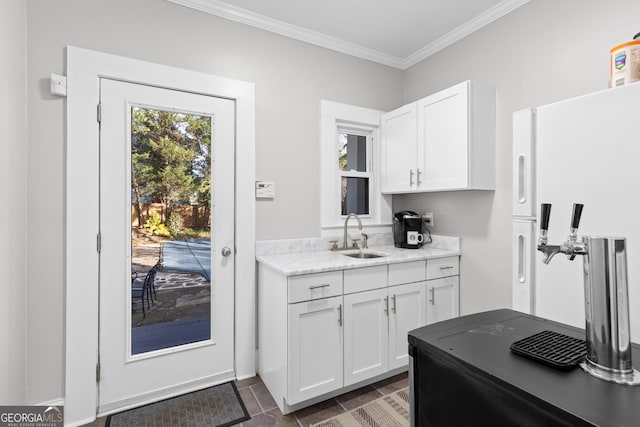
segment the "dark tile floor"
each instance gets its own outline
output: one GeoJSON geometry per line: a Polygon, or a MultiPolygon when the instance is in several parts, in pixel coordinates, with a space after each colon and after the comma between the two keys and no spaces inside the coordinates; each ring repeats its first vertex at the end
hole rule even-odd
{"type": "Polygon", "coordinates": [[[372,401],[380,397],[408,386],[408,377],[406,372],[390,378],[319,403],[284,416],[258,376],[236,382],[236,386],[250,415],[251,419],[241,424],[242,427],[305,427],[343,413],[372,401]]]}
{"type": "MultiPolygon", "coordinates": [[[[408,376],[406,372],[373,384],[336,397],[286,415],[279,410],[275,401],[268,391],[266,387],[258,376],[235,382],[237,388],[251,418],[239,425],[243,427],[305,427],[343,413],[372,401],[380,397],[408,386],[408,376]]],[[[89,427],[105,427],[106,417],[102,417],[90,424],[85,425],[89,427]]]]}

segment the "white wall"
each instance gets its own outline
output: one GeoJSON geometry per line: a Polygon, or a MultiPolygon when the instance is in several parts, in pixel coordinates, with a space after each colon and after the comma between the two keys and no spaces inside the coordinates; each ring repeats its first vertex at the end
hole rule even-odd
{"type": "Polygon", "coordinates": [[[25,244],[26,224],[26,174],[25,170],[26,162],[26,58],[25,54],[26,40],[26,7],[23,0],[3,0],[0,4],[0,203],[0,404],[24,404],[25,372],[25,348],[26,322],[25,307],[26,285],[25,244]]]}
{"type": "Polygon", "coordinates": [[[321,98],[388,111],[402,102],[402,75],[400,71],[269,33],[159,0],[28,0],[27,5],[28,39],[29,129],[28,191],[29,227],[28,252],[29,266],[28,398],[30,402],[42,402],[62,396],[63,276],[63,226],[65,113],[64,100],[48,94],[47,79],[50,73],[64,73],[65,45],[71,45],[256,83],[256,179],[276,181],[275,201],[259,201],[257,207],[257,239],[318,236],[320,232],[319,185],[319,107],[321,98]]]}
{"type": "MultiPolygon", "coordinates": [[[[630,40],[640,29],[640,3],[636,0],[619,0],[614,3],[597,0],[535,0],[406,71],[404,75],[404,103],[410,102],[464,80],[471,79],[497,88],[497,148],[496,169],[497,184],[495,192],[460,192],[394,196],[394,211],[410,208],[416,210],[434,212],[436,225],[432,231],[438,234],[461,236],[462,240],[461,279],[461,315],[496,308],[511,307],[511,176],[512,112],[607,88],[609,77],[609,52],[612,47],[630,40]]],[[[583,165],[567,166],[579,168],[583,165]]]]}

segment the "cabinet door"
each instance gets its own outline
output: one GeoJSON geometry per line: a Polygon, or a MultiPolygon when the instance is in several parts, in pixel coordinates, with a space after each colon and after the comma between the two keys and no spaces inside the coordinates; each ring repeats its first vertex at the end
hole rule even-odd
{"type": "Polygon", "coordinates": [[[416,158],[417,152],[416,103],[412,103],[385,114],[381,117],[381,157],[382,193],[388,193],[408,191],[415,189],[417,185],[417,165],[416,158]]]}
{"type": "Polygon", "coordinates": [[[289,385],[287,403],[291,405],[337,389],[343,387],[343,368],[342,359],[343,353],[342,330],[341,326],[342,318],[341,296],[289,305],[288,368],[289,385]]]}
{"type": "Polygon", "coordinates": [[[427,324],[429,324],[453,318],[459,316],[459,276],[452,276],[439,279],[427,281],[427,324]]]}
{"type": "Polygon", "coordinates": [[[426,281],[397,286],[393,286],[388,289],[390,301],[389,328],[389,369],[391,369],[408,366],[408,331],[426,325],[426,281]]]}
{"type": "Polygon", "coordinates": [[[421,189],[431,191],[453,189],[462,189],[468,187],[469,129],[469,91],[468,82],[465,82],[417,101],[417,117],[418,159],[422,162],[421,175],[421,189]]]}
{"type": "Polygon", "coordinates": [[[352,294],[344,296],[344,385],[347,386],[380,374],[387,372],[388,368],[388,300],[387,288],[352,294]]]}

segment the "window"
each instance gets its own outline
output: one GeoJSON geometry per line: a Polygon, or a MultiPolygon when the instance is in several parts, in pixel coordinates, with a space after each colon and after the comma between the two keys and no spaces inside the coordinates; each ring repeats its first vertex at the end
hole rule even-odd
{"type": "Polygon", "coordinates": [[[351,213],[357,213],[368,230],[374,227],[389,227],[391,220],[391,203],[390,196],[383,196],[380,191],[379,129],[382,112],[354,106],[326,101],[321,101],[321,187],[322,235],[335,236],[335,229],[343,227],[345,216],[351,213]]]}
{"type": "Polygon", "coordinates": [[[338,128],[337,138],[338,152],[337,166],[339,171],[340,179],[341,215],[347,215],[350,213],[355,213],[359,215],[369,215],[369,210],[370,188],[369,184],[372,173],[370,163],[370,144],[371,138],[370,134],[365,135],[338,128]]]}

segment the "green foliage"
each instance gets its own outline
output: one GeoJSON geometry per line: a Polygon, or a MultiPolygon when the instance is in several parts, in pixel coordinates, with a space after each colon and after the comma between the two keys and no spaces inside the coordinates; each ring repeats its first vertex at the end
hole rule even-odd
{"type": "Polygon", "coordinates": [[[169,217],[168,224],[167,222],[169,234],[174,238],[179,236],[183,228],[183,219],[181,215],[177,212],[172,212],[169,217]]]}
{"type": "Polygon", "coordinates": [[[156,234],[159,229],[159,227],[163,225],[159,214],[157,213],[153,213],[144,225],[144,227],[150,235],[152,235],[156,234]]]}
{"type": "Polygon", "coordinates": [[[155,232],[157,236],[165,237],[169,238],[172,237],[170,232],[166,225],[164,224],[160,224],[155,232]]]}
{"type": "Polygon", "coordinates": [[[157,202],[165,204],[165,211],[170,219],[174,201],[196,201],[206,206],[210,204],[211,170],[211,134],[212,124],[211,117],[134,107],[132,111],[132,186],[138,203],[141,199],[150,202],[157,202]]]}

